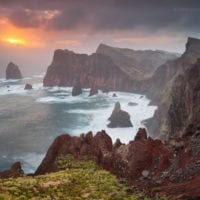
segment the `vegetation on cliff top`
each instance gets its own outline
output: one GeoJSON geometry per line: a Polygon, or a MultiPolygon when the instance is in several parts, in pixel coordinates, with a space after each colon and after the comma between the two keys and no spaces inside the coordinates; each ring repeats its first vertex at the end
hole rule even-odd
{"type": "MultiPolygon", "coordinates": [[[[48,174],[34,177],[29,176],[16,178],[4,179],[0,179],[0,200],[26,200],[30,199],[35,200],[53,200],[51,199],[60,200],[58,199],[67,200],[78,200],[82,199],[93,200],[97,199],[108,200],[133,200],[142,199],[136,195],[128,195],[125,187],[121,184],[119,182],[115,176],[104,170],[99,170],[97,165],[91,161],[84,161],[78,162],[73,160],[71,156],[61,157],[58,161],[59,168],[65,169],[58,172],[48,174]]],[[[143,199],[148,200],[147,196],[142,198],[143,199]]]]}

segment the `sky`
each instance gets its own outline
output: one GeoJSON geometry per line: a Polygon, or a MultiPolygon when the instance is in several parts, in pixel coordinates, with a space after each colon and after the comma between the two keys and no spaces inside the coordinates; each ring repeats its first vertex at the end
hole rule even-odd
{"type": "Polygon", "coordinates": [[[23,68],[24,73],[33,72],[45,72],[47,67],[52,62],[53,53],[55,49],[69,49],[79,53],[85,53],[92,54],[101,42],[112,46],[135,49],[160,49],[169,51],[183,53],[186,41],[188,36],[200,38],[200,0],[101,0],[0,0],[0,68],[5,68],[8,62],[12,61],[23,68]]]}

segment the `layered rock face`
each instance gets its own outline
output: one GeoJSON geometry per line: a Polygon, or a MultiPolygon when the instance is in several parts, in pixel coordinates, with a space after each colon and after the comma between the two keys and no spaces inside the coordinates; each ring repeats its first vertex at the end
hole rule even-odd
{"type": "Polygon", "coordinates": [[[72,86],[74,81],[75,81],[76,77],[80,77],[80,81],[83,87],[88,88],[92,88],[95,84],[99,89],[106,90],[118,90],[131,91],[132,87],[132,82],[131,78],[121,71],[121,69],[113,63],[113,61],[107,56],[99,54],[93,54],[89,56],[85,54],[76,54],[73,52],[66,50],[56,50],[53,59],[52,64],[48,68],[47,72],[43,80],[44,86],[72,86]]]}
{"type": "Polygon", "coordinates": [[[158,108],[155,113],[153,117],[147,121],[147,125],[148,129],[152,135],[157,136],[164,138],[168,137],[172,135],[180,135],[183,130],[184,132],[184,126],[188,126],[190,123],[193,124],[192,120],[198,121],[192,117],[197,115],[193,105],[197,106],[198,111],[199,87],[199,64],[194,64],[200,56],[200,40],[192,38],[188,38],[186,46],[186,50],[184,54],[177,60],[168,62],[157,69],[154,75],[150,80],[144,81],[142,85],[141,92],[146,93],[148,97],[159,104],[158,108]]]}
{"type": "Polygon", "coordinates": [[[6,72],[6,79],[21,79],[22,77],[22,75],[20,71],[18,66],[11,62],[7,65],[6,72]]]}
{"type": "Polygon", "coordinates": [[[95,53],[99,53],[110,57],[116,65],[120,67],[120,69],[128,75],[134,80],[142,80],[153,75],[153,74],[158,67],[163,64],[167,61],[176,59],[179,55],[163,51],[155,50],[157,51],[147,50],[137,50],[118,48],[109,46],[104,44],[100,44],[95,53]]]}
{"type": "Polygon", "coordinates": [[[118,101],[115,105],[115,106],[111,115],[108,120],[110,121],[110,122],[107,126],[111,128],[122,127],[133,127],[133,126],[130,120],[130,114],[129,116],[128,112],[121,110],[121,106],[119,102],[118,101]]]}

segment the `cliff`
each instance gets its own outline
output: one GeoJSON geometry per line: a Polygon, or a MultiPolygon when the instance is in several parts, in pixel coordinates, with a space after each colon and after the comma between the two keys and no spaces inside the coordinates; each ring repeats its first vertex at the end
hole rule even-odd
{"type": "Polygon", "coordinates": [[[53,60],[51,64],[48,68],[47,72],[43,80],[44,86],[72,86],[74,81],[79,77],[82,87],[91,88],[95,84],[99,89],[108,90],[119,90],[130,91],[132,86],[132,82],[129,76],[128,76],[119,69],[108,56],[97,54],[96,53],[89,56],[85,54],[76,54],[73,52],[66,50],[56,50],[54,54],[53,60]]]}
{"type": "Polygon", "coordinates": [[[102,44],[98,46],[97,52],[89,56],[85,54],[77,54],[71,51],[67,50],[56,50],[54,54],[52,63],[48,68],[43,82],[45,86],[72,86],[74,80],[79,76],[82,87],[91,87],[95,84],[99,89],[108,90],[133,91],[135,86],[133,81],[146,79],[148,77],[152,75],[157,67],[169,60],[177,58],[177,55],[162,51],[136,51],[128,49],[123,49],[111,47],[102,44]]]}
{"type": "Polygon", "coordinates": [[[188,126],[192,118],[193,114],[196,116],[193,105],[197,105],[199,92],[199,80],[198,76],[199,72],[199,63],[194,64],[200,56],[200,40],[192,38],[188,38],[186,49],[184,53],[181,57],[176,60],[167,62],[167,63],[159,67],[151,78],[143,82],[140,90],[146,94],[154,102],[158,103],[158,108],[155,113],[153,117],[147,121],[148,129],[152,135],[157,136],[164,138],[174,135],[179,134],[177,135],[183,134],[184,128],[183,126],[188,126]],[[180,123],[185,124],[180,126],[180,123]]]}
{"type": "Polygon", "coordinates": [[[154,50],[134,50],[125,48],[121,48],[113,47],[103,44],[100,44],[96,51],[96,53],[98,53],[109,56],[117,66],[134,80],[143,80],[153,75],[156,69],[167,61],[176,59],[179,55],[174,53],[170,53],[165,51],[158,50],[152,51],[154,50]]]}

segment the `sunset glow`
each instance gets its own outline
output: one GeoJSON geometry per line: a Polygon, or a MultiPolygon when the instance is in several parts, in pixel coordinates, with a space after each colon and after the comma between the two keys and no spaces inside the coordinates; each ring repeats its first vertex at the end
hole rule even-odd
{"type": "Polygon", "coordinates": [[[26,41],[22,39],[12,38],[7,38],[2,40],[6,41],[5,42],[16,45],[26,45],[26,41]]]}

